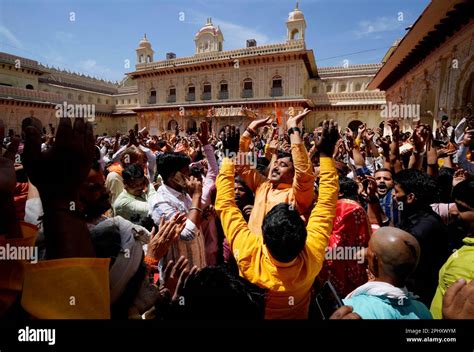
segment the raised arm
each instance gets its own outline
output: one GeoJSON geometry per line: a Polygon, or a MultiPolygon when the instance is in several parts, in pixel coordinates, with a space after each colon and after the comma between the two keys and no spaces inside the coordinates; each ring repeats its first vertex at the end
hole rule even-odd
{"type": "Polygon", "coordinates": [[[207,122],[201,122],[201,131],[198,135],[200,141],[203,146],[204,153],[206,157],[207,161],[208,169],[205,179],[203,181],[203,191],[202,196],[201,203],[202,209],[211,204],[211,193],[212,187],[215,183],[216,178],[219,171],[218,165],[215,156],[213,147],[209,143],[208,126],[207,122]]]}
{"type": "Polygon", "coordinates": [[[293,132],[290,133],[291,151],[294,166],[295,174],[293,181],[293,189],[295,197],[297,209],[301,214],[305,213],[309,210],[314,198],[314,186],[315,176],[314,176],[312,164],[308,156],[308,153],[304,145],[301,133],[297,127],[304,118],[310,111],[309,109],[305,109],[302,113],[288,119],[287,124],[287,129],[293,132]]]}
{"type": "Polygon", "coordinates": [[[332,122],[323,121],[323,133],[318,143],[318,149],[320,152],[320,172],[319,195],[317,204],[311,213],[307,227],[307,235],[306,246],[313,257],[316,264],[317,272],[319,272],[323,262],[327,245],[333,226],[333,222],[336,212],[336,205],[339,191],[338,176],[334,161],[332,157],[335,145],[339,136],[337,129],[337,124],[332,122]]]}
{"type": "MultiPolygon", "coordinates": [[[[248,153],[250,144],[253,136],[257,134],[257,129],[271,123],[271,117],[267,117],[259,120],[252,121],[240,138],[239,149],[239,153],[248,153]]],[[[250,165],[240,165],[237,168],[237,173],[241,176],[244,181],[254,193],[260,184],[266,181],[266,178],[262,175],[255,169],[251,168],[250,165]]]]}

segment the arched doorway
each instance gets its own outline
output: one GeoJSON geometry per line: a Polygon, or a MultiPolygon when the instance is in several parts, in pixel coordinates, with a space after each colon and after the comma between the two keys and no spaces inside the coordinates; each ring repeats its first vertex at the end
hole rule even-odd
{"type": "Polygon", "coordinates": [[[193,119],[189,119],[187,122],[187,127],[186,129],[189,134],[197,132],[197,124],[195,120],[193,119]]]}
{"type": "Polygon", "coordinates": [[[167,128],[167,130],[172,131],[174,131],[178,125],[178,122],[175,120],[173,119],[169,121],[167,128]]]}

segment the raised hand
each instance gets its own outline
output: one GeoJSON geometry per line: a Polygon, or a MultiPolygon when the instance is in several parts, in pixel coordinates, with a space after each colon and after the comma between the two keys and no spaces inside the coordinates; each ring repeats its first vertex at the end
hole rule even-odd
{"type": "Polygon", "coordinates": [[[311,110],[307,108],[305,108],[304,111],[299,114],[295,116],[290,117],[287,121],[287,128],[294,128],[298,126],[298,125],[304,118],[306,116],[311,112],[311,110]]]}
{"type": "Polygon", "coordinates": [[[257,131],[257,129],[267,125],[269,125],[272,123],[273,119],[273,117],[272,116],[268,116],[266,117],[261,119],[255,120],[250,123],[248,127],[249,128],[255,132],[257,131]]]}
{"type": "Polygon", "coordinates": [[[392,119],[387,121],[388,126],[391,128],[392,133],[392,137],[394,141],[398,141],[400,136],[400,128],[399,124],[397,120],[392,119]]]}
{"type": "Polygon", "coordinates": [[[148,257],[158,260],[165,256],[171,245],[174,242],[178,239],[185,226],[186,218],[186,214],[176,213],[169,221],[165,221],[164,216],[160,221],[158,233],[155,236],[155,226],[151,233],[151,237],[150,241],[148,245],[147,254],[148,257]]]}
{"type": "Polygon", "coordinates": [[[329,121],[325,120],[322,126],[323,127],[321,137],[315,144],[320,153],[321,157],[332,157],[335,149],[336,144],[339,138],[339,134],[337,126],[337,123],[332,120],[329,121]]]}
{"type": "Polygon", "coordinates": [[[59,124],[55,142],[52,147],[45,152],[41,152],[41,137],[40,130],[32,126],[25,127],[25,144],[23,156],[23,163],[30,181],[37,187],[43,201],[63,199],[74,202],[77,198],[79,187],[82,185],[90,170],[94,156],[94,138],[91,123],[85,123],[83,119],[76,118],[73,127],[69,118],[61,118],[59,124]]]}
{"type": "Polygon", "coordinates": [[[209,126],[207,122],[206,121],[202,121],[200,125],[200,133],[197,134],[197,135],[202,146],[208,145],[209,143],[209,126]]]}
{"type": "Polygon", "coordinates": [[[423,124],[419,124],[415,129],[414,133],[413,134],[413,143],[416,151],[421,152],[423,151],[430,137],[430,130],[428,126],[423,124]]]}
{"type": "Polygon", "coordinates": [[[164,278],[163,283],[163,287],[169,290],[169,291],[173,297],[175,293],[178,285],[179,279],[184,270],[190,272],[186,269],[189,261],[182,255],[175,263],[171,259],[163,270],[163,276],[164,278]]]}
{"type": "Polygon", "coordinates": [[[197,179],[196,177],[192,176],[186,181],[188,193],[192,196],[193,195],[199,194],[200,196],[202,193],[202,182],[197,179]]]}

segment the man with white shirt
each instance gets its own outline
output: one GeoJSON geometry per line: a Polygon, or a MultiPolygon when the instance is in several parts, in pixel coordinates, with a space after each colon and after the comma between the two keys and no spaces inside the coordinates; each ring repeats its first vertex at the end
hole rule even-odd
{"type": "Polygon", "coordinates": [[[156,225],[159,223],[161,218],[164,217],[168,220],[178,212],[184,212],[187,216],[186,223],[178,241],[172,244],[167,254],[163,260],[164,264],[170,260],[177,261],[181,256],[185,256],[188,260],[190,268],[195,265],[201,268],[206,266],[206,262],[204,238],[200,233],[200,229],[202,208],[201,202],[202,192],[202,183],[190,174],[189,166],[191,162],[190,158],[184,154],[178,153],[163,153],[157,160],[157,171],[162,178],[163,183],[158,189],[156,195],[149,200],[151,216],[156,225]]]}

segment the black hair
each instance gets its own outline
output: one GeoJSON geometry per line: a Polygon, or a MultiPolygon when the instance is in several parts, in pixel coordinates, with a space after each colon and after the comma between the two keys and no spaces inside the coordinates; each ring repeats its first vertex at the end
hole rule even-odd
{"type": "Polygon", "coordinates": [[[339,193],[343,195],[339,198],[343,198],[353,200],[358,202],[359,201],[358,196],[358,186],[357,182],[350,178],[346,176],[339,176],[339,193]]]}
{"type": "Polygon", "coordinates": [[[160,148],[160,149],[166,146],[167,142],[166,144],[166,141],[161,139],[162,140],[158,140],[157,143],[158,148],[160,148]]]}
{"type": "Polygon", "coordinates": [[[184,300],[184,304],[180,305],[179,300],[174,304],[172,318],[184,319],[239,320],[255,320],[264,318],[264,290],[250,283],[237,275],[232,274],[223,264],[219,266],[214,266],[206,267],[197,272],[197,274],[189,277],[183,290],[181,296],[184,300]]]}
{"type": "Polygon", "coordinates": [[[240,176],[236,176],[234,182],[240,184],[244,188],[246,196],[246,204],[254,204],[254,196],[253,192],[248,186],[245,182],[240,176]]]}
{"type": "Polygon", "coordinates": [[[416,203],[422,207],[427,206],[438,201],[438,189],[435,181],[430,175],[417,169],[406,169],[401,171],[400,171],[394,175],[394,182],[399,185],[406,194],[413,193],[416,199],[416,203]]]}
{"type": "Polygon", "coordinates": [[[160,175],[165,183],[166,183],[169,177],[173,174],[190,165],[191,160],[186,154],[180,153],[172,152],[174,153],[164,153],[160,155],[157,159],[157,171],[160,175]]]}
{"type": "Polygon", "coordinates": [[[141,178],[145,177],[144,176],[144,171],[142,167],[136,164],[131,164],[126,166],[122,172],[122,176],[124,184],[128,184],[131,180],[141,178]]]}
{"type": "Polygon", "coordinates": [[[393,175],[392,170],[391,170],[387,168],[380,168],[376,170],[375,169],[374,175],[378,172],[389,172],[392,176],[393,178],[393,175]]]}
{"type": "Polygon", "coordinates": [[[470,179],[465,180],[457,184],[453,189],[452,195],[454,200],[460,201],[468,205],[469,207],[474,208],[474,178],[470,178],[470,179]]]}
{"type": "Polygon", "coordinates": [[[277,159],[285,158],[289,158],[291,162],[293,162],[292,155],[293,154],[283,151],[279,150],[277,153],[277,159]]]}
{"type": "Polygon", "coordinates": [[[437,180],[436,181],[439,188],[440,200],[443,203],[448,203],[452,202],[451,194],[453,189],[452,184],[453,178],[455,171],[453,168],[443,167],[440,168],[437,180]]]}
{"type": "Polygon", "coordinates": [[[306,241],[307,234],[305,225],[298,212],[294,209],[290,209],[290,205],[286,203],[280,203],[272,208],[265,217],[263,222],[262,229],[264,242],[271,254],[277,261],[284,262],[289,262],[297,257],[297,256],[304,248],[306,241]]]}
{"type": "Polygon", "coordinates": [[[270,163],[270,161],[264,157],[258,157],[257,160],[257,165],[256,167],[257,171],[263,175],[265,175],[266,170],[268,166],[270,163]]]}

